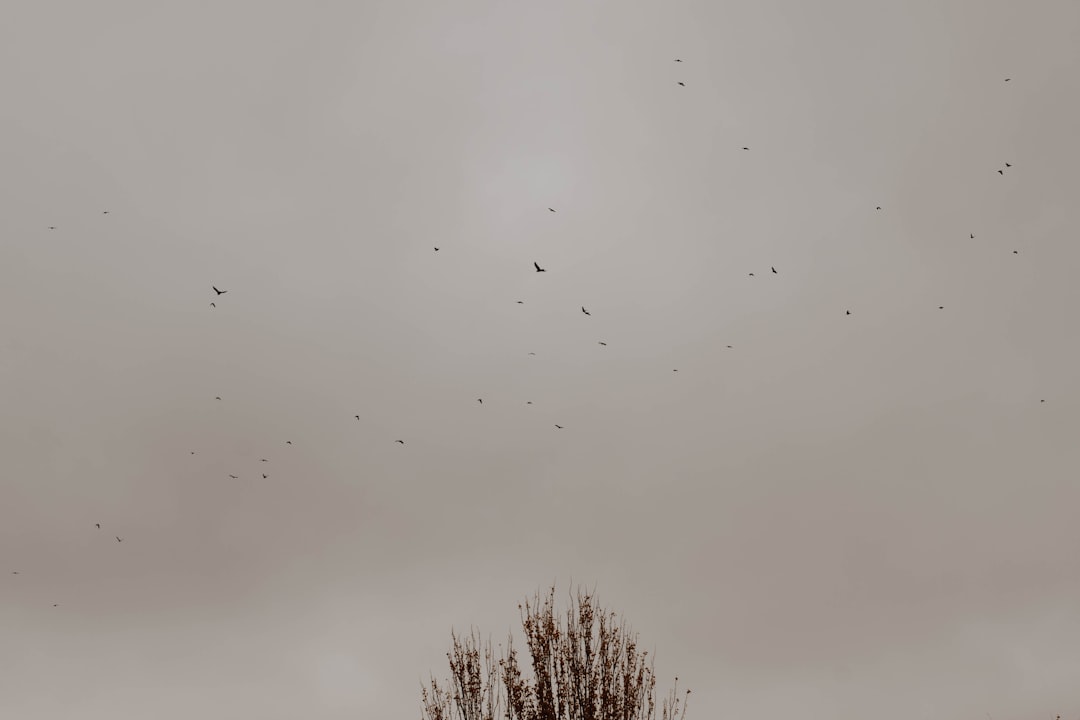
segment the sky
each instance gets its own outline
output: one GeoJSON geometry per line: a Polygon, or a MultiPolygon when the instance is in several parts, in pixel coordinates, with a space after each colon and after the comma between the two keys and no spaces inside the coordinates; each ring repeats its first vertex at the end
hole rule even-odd
{"type": "Polygon", "coordinates": [[[692,690],[687,719],[796,717],[802,720],[1080,718],[1080,523],[1080,343],[1077,332],[1080,5],[1072,0],[738,0],[159,2],[7,0],[0,44],[0,637],[0,716],[27,720],[420,718],[420,682],[445,677],[452,630],[522,640],[518,603],[555,584],[558,610],[579,585],[627,621],[654,657],[660,695],[673,681],[692,690]]]}

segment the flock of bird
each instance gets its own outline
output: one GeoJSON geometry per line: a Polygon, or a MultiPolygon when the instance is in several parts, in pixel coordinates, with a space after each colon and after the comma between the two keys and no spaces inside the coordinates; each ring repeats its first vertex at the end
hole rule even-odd
{"type": "MultiPolygon", "coordinates": [[[[212,284],[213,299],[210,303],[210,307],[216,309],[217,305],[216,301],[229,292],[229,289],[220,289],[212,284]]],[[[547,273],[547,268],[541,266],[537,261],[533,261],[533,267],[536,273],[547,273]]],[[[995,170],[998,174],[1003,176],[1007,170],[1012,168],[1012,163],[1005,162],[1003,168],[995,170]]],[[[586,316],[592,317],[592,313],[585,307],[581,305],[581,312],[586,316]]],[[[123,543],[125,539],[118,535],[114,535],[116,543],[123,543]]],[[[231,473],[226,476],[233,481],[241,477],[231,473]]],[[[405,439],[394,439],[394,443],[405,445],[405,439]]],[[[771,274],[780,274],[775,266],[770,267],[771,274]]],[[[102,530],[101,523],[94,523],[95,530],[102,530]]],[[[558,424],[554,424],[555,429],[562,430],[565,426],[558,424]]],[[[261,475],[264,480],[269,477],[268,473],[261,471],[261,475]]],[[[260,463],[269,463],[268,458],[260,458],[260,463]]],[[[59,229],[55,226],[47,226],[51,232],[59,229]]],[[[547,210],[553,214],[557,211],[553,208],[548,206],[547,210]]],[[[683,64],[682,58],[676,58],[674,62],[683,64]]],[[[676,82],[681,87],[686,87],[685,83],[681,81],[676,82]]],[[[851,311],[845,309],[845,316],[852,315],[851,311]]],[[[478,404],[483,405],[483,398],[477,398],[478,404]]],[[[882,211],[882,206],[875,206],[875,211],[882,211]]],[[[215,401],[222,401],[222,396],[215,396],[215,401]]],[[[607,346],[607,342],[599,341],[598,345],[607,346]]],[[[20,575],[20,571],[14,570],[11,575],[20,575]]],[[[359,414],[353,416],[358,421],[362,420],[359,414]]],[[[290,439],[284,443],[291,446],[293,444],[290,439]]],[[[439,252],[441,247],[434,247],[434,252],[439,252]]],[[[748,151],[750,147],[741,147],[743,151],[748,151]]],[[[748,277],[755,277],[755,273],[750,272],[748,277]]],[[[1012,250],[1013,254],[1019,254],[1019,250],[1012,250]]],[[[53,603],[52,607],[59,607],[59,603],[53,603]]],[[[976,235],[972,233],[969,238],[974,239],[976,235]]],[[[938,306],[938,310],[943,310],[945,306],[938,306]]],[[[1009,82],[1012,78],[1005,78],[1005,82],[1009,82]]],[[[523,304],[522,300],[517,300],[517,304],[523,304]]],[[[727,345],[727,349],[732,349],[733,345],[727,345]]],[[[106,210],[102,213],[106,215],[110,212],[106,210]]],[[[193,449],[189,454],[196,455],[193,449]]],[[[672,372],[679,372],[676,367],[672,372]]],[[[530,400],[525,404],[532,405],[530,400]]],[[[537,354],[530,351],[529,355],[537,354]]],[[[1044,398],[1041,402],[1045,402],[1044,398]]]]}

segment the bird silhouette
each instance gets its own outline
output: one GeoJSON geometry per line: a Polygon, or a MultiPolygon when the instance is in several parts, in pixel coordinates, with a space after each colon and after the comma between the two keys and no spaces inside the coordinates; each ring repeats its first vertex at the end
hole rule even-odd
{"type": "Polygon", "coordinates": [[[1004,80],[1005,82],[1009,82],[1011,78],[1005,78],[1004,80]]]}
{"type": "Polygon", "coordinates": [[[1002,175],[1003,175],[1003,170],[1000,170],[1000,168],[997,172],[1002,175]]]}
{"type": "Polygon", "coordinates": [[[747,147],[742,147],[742,150],[747,151],[750,149],[747,147]]]}
{"type": "Polygon", "coordinates": [[[232,475],[231,474],[227,477],[234,479],[238,479],[238,476],[232,475]]]}
{"type": "Polygon", "coordinates": [[[537,355],[536,354],[535,352],[529,352],[528,355],[533,356],[537,355]]]}
{"type": "Polygon", "coordinates": [[[107,211],[103,211],[103,214],[109,214],[109,211],[105,210],[107,211]]]}
{"type": "Polygon", "coordinates": [[[589,312],[582,306],[582,312],[586,315],[592,316],[591,315],[591,313],[589,312]]]}
{"type": "Polygon", "coordinates": [[[100,523],[95,523],[96,528],[98,529],[102,528],[101,527],[100,523]]]}
{"type": "Polygon", "coordinates": [[[19,571],[12,571],[13,576],[14,575],[16,575],[20,574],[19,571]]]}
{"type": "Polygon", "coordinates": [[[607,343],[602,341],[600,341],[599,344],[603,346],[607,346],[607,343]]]}
{"type": "Polygon", "coordinates": [[[681,82],[678,82],[678,85],[685,87],[685,83],[681,82]]]}
{"type": "Polygon", "coordinates": [[[1006,162],[1005,165],[1006,168],[1012,167],[1011,164],[1010,164],[1006,162]]]}
{"type": "Polygon", "coordinates": [[[57,607],[60,605],[58,604],[53,604],[53,607],[57,607]]]}
{"type": "Polygon", "coordinates": [[[212,288],[216,293],[219,296],[228,292],[227,290],[220,290],[213,286],[212,287],[212,288]]]}
{"type": "Polygon", "coordinates": [[[541,268],[534,260],[534,265],[536,269],[536,272],[546,272],[546,269],[541,268]]]}
{"type": "Polygon", "coordinates": [[[521,300],[517,301],[516,300],[516,304],[524,304],[523,301],[519,301],[521,300]]]}
{"type": "Polygon", "coordinates": [[[851,312],[850,311],[846,311],[846,315],[851,315],[851,312]]]}
{"type": "Polygon", "coordinates": [[[973,239],[975,238],[974,234],[970,234],[970,238],[973,239]]]}
{"type": "Polygon", "coordinates": [[[478,402],[479,404],[483,404],[482,398],[478,398],[478,402]]]}
{"type": "Polygon", "coordinates": [[[943,306],[939,306],[938,308],[939,310],[943,310],[944,309],[943,306]]]}
{"type": "Polygon", "coordinates": [[[124,541],[119,536],[115,536],[118,543],[124,541]]]}
{"type": "Polygon", "coordinates": [[[437,252],[441,249],[437,247],[434,247],[434,251],[437,252]]]}
{"type": "Polygon", "coordinates": [[[396,440],[395,442],[403,445],[405,444],[403,440],[396,440]]]}
{"type": "Polygon", "coordinates": [[[680,62],[678,63],[684,62],[680,59],[675,59],[674,62],[680,62]]]}
{"type": "Polygon", "coordinates": [[[263,479],[267,479],[268,477],[268,475],[264,473],[262,476],[263,479]]]}
{"type": "Polygon", "coordinates": [[[222,399],[220,396],[215,396],[215,399],[219,401],[222,399]]]}
{"type": "Polygon", "coordinates": [[[883,208],[880,206],[876,206],[876,210],[880,210],[883,208]]]}
{"type": "Polygon", "coordinates": [[[775,268],[776,267],[771,267],[772,273],[777,274],[778,274],[775,268]]]}
{"type": "Polygon", "coordinates": [[[748,273],[749,277],[754,277],[754,273],[748,273]]]}
{"type": "Polygon", "coordinates": [[[558,429],[563,429],[563,426],[561,426],[557,424],[555,424],[555,427],[558,429]]]}
{"type": "Polygon", "coordinates": [[[1018,254],[1018,251],[1014,250],[1013,253],[1014,254],[1018,254]]]}
{"type": "Polygon", "coordinates": [[[359,421],[360,420],[360,416],[359,415],[355,415],[357,416],[353,416],[359,421]]]}
{"type": "Polygon", "coordinates": [[[259,460],[262,462],[268,462],[268,460],[264,458],[259,460]]]}
{"type": "Polygon", "coordinates": [[[286,445],[287,444],[291,445],[293,443],[290,441],[286,441],[286,445]]]}
{"type": "Polygon", "coordinates": [[[216,308],[216,303],[212,302],[210,303],[210,307],[216,308]]]}
{"type": "Polygon", "coordinates": [[[527,401],[526,404],[529,405],[533,404],[532,401],[527,401]]]}
{"type": "Polygon", "coordinates": [[[57,229],[56,228],[55,226],[49,226],[48,229],[53,230],[57,229]]]}
{"type": "Polygon", "coordinates": [[[555,213],[553,212],[557,212],[554,209],[549,207],[549,211],[555,213]]]}

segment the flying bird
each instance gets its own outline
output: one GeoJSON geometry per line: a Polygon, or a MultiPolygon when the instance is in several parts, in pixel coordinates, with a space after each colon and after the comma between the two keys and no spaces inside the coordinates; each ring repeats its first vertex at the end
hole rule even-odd
{"type": "Polygon", "coordinates": [[[57,229],[56,228],[55,226],[49,226],[48,229],[53,230],[57,229]]]}
{"type": "Polygon", "coordinates": [[[287,444],[291,445],[293,443],[290,441],[286,441],[286,445],[287,444]]]}
{"type": "Polygon", "coordinates": [[[216,293],[219,296],[228,292],[227,290],[220,290],[213,286],[212,287],[212,288],[216,293]]]}
{"type": "Polygon", "coordinates": [[[555,424],[555,427],[558,429],[563,429],[563,426],[561,426],[557,424],[555,424]]]}
{"type": "Polygon", "coordinates": [[[1014,254],[1018,254],[1018,251],[1014,250],[1013,253],[1014,254]]]}
{"type": "Polygon", "coordinates": [[[216,308],[216,303],[212,302],[210,303],[210,307],[216,308]]]}
{"type": "Polygon", "coordinates": [[[742,147],[742,148],[744,151],[748,151],[750,149],[747,147],[742,147]]]}
{"type": "Polygon", "coordinates": [[[883,208],[880,206],[876,206],[876,210],[880,210],[883,208]]]}
{"type": "Polygon", "coordinates": [[[680,63],[683,61],[680,59],[675,59],[674,62],[678,62],[680,63]]]}
{"type": "Polygon", "coordinates": [[[549,207],[549,211],[555,213],[553,212],[557,212],[554,209],[549,207]]]}
{"type": "Polygon", "coordinates": [[[103,214],[109,214],[109,211],[105,210],[107,211],[103,211],[103,214]]]}
{"type": "Polygon", "coordinates": [[[602,341],[600,341],[599,344],[603,346],[607,346],[607,343],[602,341]]]}
{"type": "Polygon", "coordinates": [[[441,249],[437,247],[434,247],[434,251],[437,252],[441,249]]]}
{"type": "Polygon", "coordinates": [[[685,87],[685,83],[681,82],[678,82],[678,85],[685,87]]]}
{"type": "Polygon", "coordinates": [[[531,353],[527,353],[531,356],[535,356],[537,354],[534,352],[529,352],[531,353]]]}
{"type": "Polygon", "coordinates": [[[1011,167],[1011,164],[1010,164],[1006,162],[1005,165],[1006,168],[1011,167]]]}
{"type": "Polygon", "coordinates": [[[591,313],[589,312],[582,306],[582,312],[586,315],[592,316],[591,315],[591,313]]]}
{"type": "Polygon", "coordinates": [[[396,440],[395,442],[403,445],[405,444],[403,440],[396,440]]]}
{"type": "Polygon", "coordinates": [[[235,479],[238,479],[238,476],[232,475],[230,473],[229,478],[235,479]]]}
{"type": "Polygon", "coordinates": [[[516,304],[524,304],[523,301],[519,301],[521,300],[517,301],[516,300],[516,304]]]}
{"type": "Polygon", "coordinates": [[[973,239],[975,238],[974,234],[970,234],[970,238],[973,239]]]}
{"type": "Polygon", "coordinates": [[[360,420],[360,416],[359,415],[355,415],[357,416],[353,416],[358,420],[360,420]]]}
{"type": "Polygon", "coordinates": [[[222,399],[220,396],[215,396],[215,399],[219,401],[222,399]]]}
{"type": "Polygon", "coordinates": [[[536,269],[536,272],[546,272],[546,269],[541,268],[534,260],[534,265],[536,269]]]}
{"type": "Polygon", "coordinates": [[[532,401],[528,401],[525,403],[529,405],[533,404],[532,401]]]}
{"type": "Polygon", "coordinates": [[[751,277],[754,277],[754,273],[749,273],[750,278],[751,277]]]}
{"type": "Polygon", "coordinates": [[[776,267],[771,267],[772,273],[777,274],[778,274],[775,268],[776,267]]]}
{"type": "Polygon", "coordinates": [[[100,523],[95,523],[97,529],[100,529],[101,527],[100,523]]]}
{"type": "Polygon", "coordinates": [[[264,473],[262,476],[263,479],[267,479],[268,477],[268,475],[264,473]]]}
{"type": "Polygon", "coordinates": [[[851,312],[850,311],[846,311],[846,315],[851,315],[851,312]]]}
{"type": "Polygon", "coordinates": [[[122,542],[122,538],[118,537],[120,536],[115,536],[118,543],[121,542],[122,542]]]}
{"type": "Polygon", "coordinates": [[[478,398],[478,403],[482,404],[483,403],[482,398],[478,398]]]}
{"type": "Polygon", "coordinates": [[[268,462],[268,460],[266,459],[260,459],[261,462],[268,462]]]}
{"type": "Polygon", "coordinates": [[[1000,170],[1000,168],[997,172],[1002,175],[1003,175],[1003,170],[1000,170]]]}
{"type": "Polygon", "coordinates": [[[1004,81],[1006,82],[1010,81],[1011,78],[1005,78],[1004,81]]]}
{"type": "Polygon", "coordinates": [[[943,306],[939,306],[939,310],[940,310],[944,309],[943,306]]]}

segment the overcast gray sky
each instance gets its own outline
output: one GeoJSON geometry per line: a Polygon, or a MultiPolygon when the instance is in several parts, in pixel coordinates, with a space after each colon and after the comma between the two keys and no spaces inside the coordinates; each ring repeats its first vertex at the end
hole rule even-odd
{"type": "Polygon", "coordinates": [[[660,691],[676,676],[693,691],[688,718],[1066,718],[1080,717],[1080,523],[1080,343],[1077,338],[1080,4],[1072,0],[827,0],[235,2],[4,2],[0,33],[0,571],[0,716],[26,720],[419,718],[419,680],[444,676],[451,628],[521,637],[517,603],[555,581],[561,609],[573,585],[596,586],[600,605],[623,614],[655,656],[660,691]]]}

